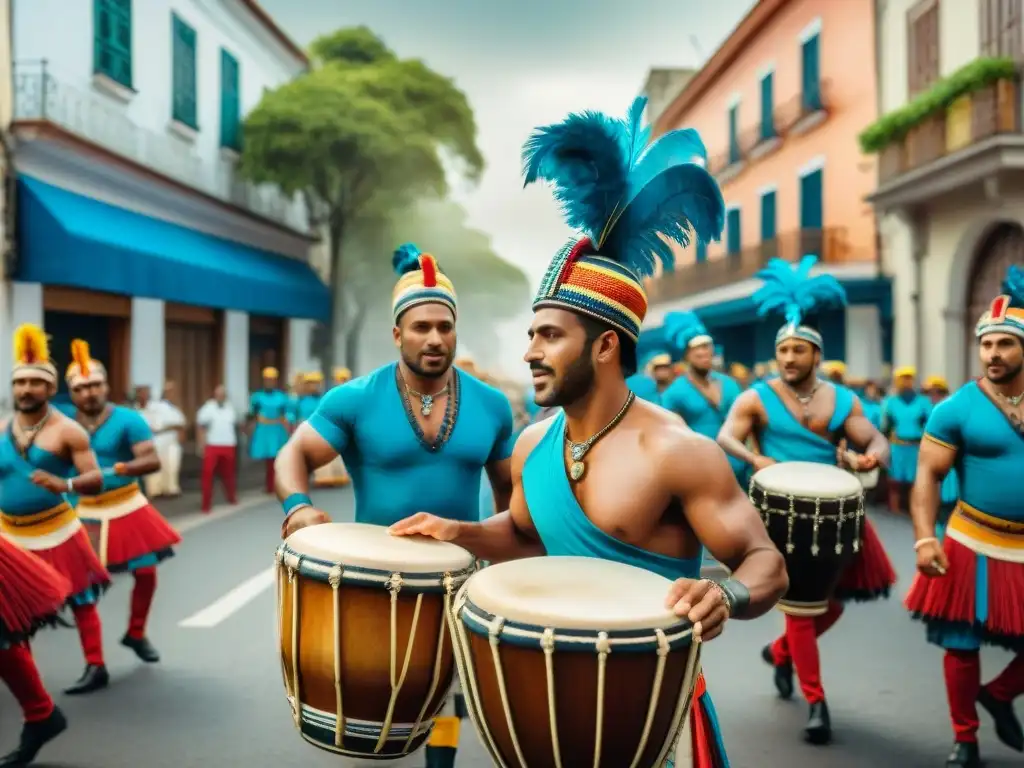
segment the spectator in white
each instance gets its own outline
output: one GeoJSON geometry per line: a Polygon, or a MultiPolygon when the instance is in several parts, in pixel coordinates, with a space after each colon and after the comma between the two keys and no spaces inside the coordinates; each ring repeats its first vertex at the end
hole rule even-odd
{"type": "Polygon", "coordinates": [[[161,471],[145,477],[146,494],[152,499],[159,496],[174,497],[181,495],[179,480],[182,453],[181,442],[186,424],[183,413],[170,401],[174,388],[173,382],[166,382],[162,399],[158,401],[152,400],[150,387],[144,385],[136,388],[136,405],[149,425],[154,435],[154,444],[161,461],[161,471]]]}
{"type": "Polygon", "coordinates": [[[197,439],[203,458],[201,481],[202,495],[202,511],[207,514],[212,508],[214,478],[219,476],[230,504],[237,504],[236,482],[237,448],[238,439],[237,430],[239,422],[235,409],[226,397],[226,390],[222,384],[214,390],[214,397],[206,402],[199,410],[196,418],[197,430],[197,439]]]}

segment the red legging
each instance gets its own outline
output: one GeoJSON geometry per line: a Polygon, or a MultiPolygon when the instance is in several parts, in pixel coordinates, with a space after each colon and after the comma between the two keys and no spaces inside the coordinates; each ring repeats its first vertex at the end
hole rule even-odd
{"type": "Polygon", "coordinates": [[[792,661],[795,667],[801,690],[808,703],[816,703],[824,700],[825,696],[821,680],[820,661],[817,639],[835,624],[843,613],[843,604],[834,600],[829,602],[828,612],[818,617],[798,617],[789,615],[785,616],[786,633],[772,644],[772,653],[775,664],[782,664],[792,661]]]}
{"type": "Polygon", "coordinates": [[[0,676],[22,708],[24,718],[26,722],[36,722],[46,720],[54,712],[54,703],[44,686],[30,649],[27,643],[20,643],[5,649],[0,649],[0,676]]]}
{"type": "MultiPolygon", "coordinates": [[[[946,650],[943,664],[949,709],[956,742],[976,742],[979,723],[976,702],[980,688],[981,670],[980,657],[977,651],[946,650]]],[[[1024,654],[1018,654],[997,677],[985,687],[994,698],[1001,701],[1010,702],[1024,693],[1024,654]]]]}

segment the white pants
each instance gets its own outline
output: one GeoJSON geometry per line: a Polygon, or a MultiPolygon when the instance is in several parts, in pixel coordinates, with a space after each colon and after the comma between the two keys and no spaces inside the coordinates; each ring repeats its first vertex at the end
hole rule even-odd
{"type": "Polygon", "coordinates": [[[161,462],[161,470],[144,478],[146,495],[151,498],[163,495],[168,496],[179,495],[181,491],[179,483],[182,454],[182,449],[178,442],[158,446],[157,452],[161,462]]]}

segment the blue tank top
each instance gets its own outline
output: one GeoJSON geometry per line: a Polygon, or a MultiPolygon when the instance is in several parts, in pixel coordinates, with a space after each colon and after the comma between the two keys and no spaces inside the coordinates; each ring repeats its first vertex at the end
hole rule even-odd
{"type": "Polygon", "coordinates": [[[355,494],[356,521],[387,526],[421,510],[454,520],[475,521],[480,520],[480,489],[483,469],[492,462],[510,458],[515,442],[512,408],[504,393],[456,369],[459,387],[458,412],[450,437],[439,450],[429,450],[418,438],[411,425],[396,380],[395,362],[336,388],[326,394],[307,423],[340,454],[351,477],[355,494]]]}
{"type": "MultiPolygon", "coordinates": [[[[90,442],[101,469],[111,469],[116,464],[130,461],[134,458],[133,447],[137,444],[153,440],[153,434],[143,417],[137,412],[127,407],[115,405],[107,418],[95,431],[91,436],[90,442]]],[[[138,483],[135,477],[107,476],[104,482],[104,492],[138,483]]]]}
{"type": "Polygon", "coordinates": [[[250,400],[250,413],[258,418],[273,420],[290,417],[290,398],[286,393],[280,390],[263,390],[252,394],[250,400]]]}
{"type": "Polygon", "coordinates": [[[661,395],[661,406],[679,414],[693,431],[712,439],[716,439],[730,409],[741,392],[738,383],[730,377],[713,371],[709,376],[719,384],[721,397],[718,407],[712,404],[690,380],[687,376],[679,376],[661,395]]]}
{"type": "Polygon", "coordinates": [[[1014,428],[1003,413],[981,389],[977,382],[970,382],[934,408],[926,426],[926,437],[957,450],[955,466],[959,487],[959,500],[989,515],[1016,522],[1024,522],[1024,496],[1021,492],[1020,478],[1024,463],[1024,434],[1014,428]]]}
{"type": "Polygon", "coordinates": [[[548,555],[593,557],[639,567],[671,579],[699,577],[702,561],[702,554],[690,559],[675,558],[641,549],[607,534],[592,523],[573,495],[565,469],[563,456],[564,412],[560,412],[552,418],[545,434],[526,459],[523,470],[522,483],[526,501],[533,522],[548,555]]]}
{"type": "MultiPolygon", "coordinates": [[[[767,417],[767,422],[758,434],[761,454],[778,462],[802,461],[835,465],[837,461],[836,446],[828,440],[805,427],[796,419],[770,385],[764,381],[753,386],[763,404],[767,417]]],[[[833,414],[828,426],[829,431],[834,433],[840,430],[852,411],[856,399],[852,390],[840,385],[833,385],[835,390],[835,405],[833,414]]]]}
{"type": "Polygon", "coordinates": [[[657,385],[653,378],[643,373],[637,373],[630,377],[626,381],[627,385],[635,394],[639,398],[656,404],[660,404],[661,398],[657,385]]]}
{"type": "Polygon", "coordinates": [[[906,442],[916,442],[921,440],[925,432],[925,425],[933,408],[931,401],[923,395],[919,393],[912,398],[906,399],[897,394],[888,396],[883,403],[883,422],[887,427],[893,438],[906,442]]]}
{"type": "Polygon", "coordinates": [[[35,470],[40,469],[62,478],[72,477],[73,469],[71,462],[33,445],[28,449],[27,457],[23,457],[15,446],[9,428],[0,436],[0,510],[11,517],[28,516],[53,508],[66,500],[62,494],[54,494],[31,483],[29,478],[35,470]]]}

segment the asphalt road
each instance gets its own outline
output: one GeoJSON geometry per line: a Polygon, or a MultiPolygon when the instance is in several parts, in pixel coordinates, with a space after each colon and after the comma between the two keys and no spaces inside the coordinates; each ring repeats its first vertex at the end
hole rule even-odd
{"type": "MultiPolygon", "coordinates": [[[[154,768],[303,766],[313,768],[345,765],[344,761],[305,744],[295,732],[284,696],[276,645],[274,592],[268,587],[222,621],[206,628],[184,627],[180,624],[268,570],[278,538],[280,512],[276,506],[260,500],[237,512],[198,523],[195,515],[177,518],[186,534],[179,556],[163,565],[150,636],[165,656],[161,665],[144,666],[117,643],[125,628],[130,584],[121,580],[107,595],[102,607],[112,687],[86,698],[57,697],[71,724],[69,731],[47,749],[38,765],[51,768],[154,768]]],[[[705,671],[723,728],[733,768],[790,768],[794,766],[934,768],[942,766],[951,741],[941,675],[941,653],[925,643],[922,628],[911,622],[896,600],[854,607],[822,641],[823,669],[834,723],[835,743],[827,748],[809,748],[799,738],[806,711],[802,701],[778,702],[759,650],[783,625],[778,614],[752,623],[735,623],[705,651],[705,671]]],[[[34,646],[47,683],[55,692],[78,677],[83,663],[74,631],[63,630],[40,634],[34,646]]],[[[875,519],[901,574],[900,597],[912,573],[911,533],[905,521],[878,515],[875,519]]],[[[991,768],[1021,766],[1021,757],[997,744],[991,725],[983,716],[983,748],[991,768]]],[[[5,689],[0,688],[0,754],[13,744],[19,727],[17,711],[5,689]]],[[[489,764],[467,722],[458,766],[487,768],[489,764]]],[[[322,497],[323,507],[337,511],[336,519],[351,519],[351,492],[333,490],[322,497]]],[[[999,670],[1009,655],[993,651],[985,656],[986,676],[999,670]]],[[[422,766],[420,756],[393,765],[422,766]]]]}

